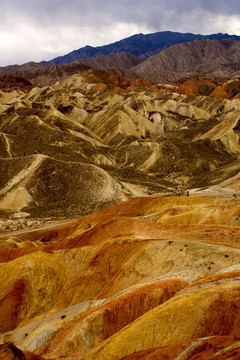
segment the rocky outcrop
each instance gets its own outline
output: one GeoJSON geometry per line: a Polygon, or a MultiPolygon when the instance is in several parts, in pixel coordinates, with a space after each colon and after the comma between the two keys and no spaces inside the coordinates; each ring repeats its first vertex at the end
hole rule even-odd
{"type": "Polygon", "coordinates": [[[22,65],[15,65],[3,67],[0,68],[0,89],[5,90],[19,89],[20,90],[28,90],[36,86],[44,87],[45,86],[49,86],[60,80],[69,76],[76,73],[81,73],[87,71],[90,67],[81,63],[76,63],[68,64],[63,66],[51,65],[44,63],[40,63],[30,62],[22,65]]]}
{"type": "Polygon", "coordinates": [[[7,91],[20,90],[29,90],[32,88],[32,84],[28,81],[26,79],[22,78],[12,75],[6,75],[0,77],[0,89],[7,91]]]}

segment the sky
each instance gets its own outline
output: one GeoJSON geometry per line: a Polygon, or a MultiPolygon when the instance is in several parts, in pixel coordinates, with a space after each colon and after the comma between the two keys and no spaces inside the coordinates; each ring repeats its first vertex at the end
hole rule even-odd
{"type": "Polygon", "coordinates": [[[0,27],[0,66],[22,64],[32,60],[37,62],[51,59],[88,45],[93,46],[105,45],[139,33],[147,34],[162,31],[190,32],[196,34],[203,34],[224,33],[240,35],[240,1],[236,0],[0,0],[0,12],[1,16],[0,27]]]}

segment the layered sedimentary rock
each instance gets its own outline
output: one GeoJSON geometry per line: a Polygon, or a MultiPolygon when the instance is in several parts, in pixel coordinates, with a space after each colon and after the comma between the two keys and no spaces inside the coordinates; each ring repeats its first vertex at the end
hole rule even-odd
{"type": "Polygon", "coordinates": [[[185,196],[136,198],[120,203],[74,221],[36,230],[1,236],[1,244],[5,246],[1,251],[0,275],[2,280],[0,290],[1,342],[6,343],[10,341],[24,353],[29,352],[37,354],[46,359],[142,359],[156,359],[160,356],[175,360],[181,353],[188,359],[203,359],[220,353],[224,360],[228,356],[239,356],[240,343],[239,324],[239,285],[240,271],[239,266],[240,246],[239,214],[240,204],[238,199],[197,197],[190,193],[190,197],[185,196]],[[11,248],[13,243],[18,244],[18,248],[11,248]]]}

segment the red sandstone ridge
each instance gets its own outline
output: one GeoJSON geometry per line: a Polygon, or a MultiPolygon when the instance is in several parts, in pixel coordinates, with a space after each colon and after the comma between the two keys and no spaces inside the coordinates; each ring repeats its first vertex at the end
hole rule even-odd
{"type": "Polygon", "coordinates": [[[216,88],[218,85],[220,81],[216,79],[208,77],[200,76],[194,76],[189,79],[183,79],[179,82],[180,84],[176,86],[176,91],[181,94],[189,95],[194,96],[207,96],[213,92],[216,88]]]}
{"type": "MultiPolygon", "coordinates": [[[[103,302],[103,305],[101,305],[87,313],[75,321],[66,326],[57,333],[53,341],[49,342],[47,346],[40,348],[39,353],[43,356],[48,353],[48,356],[66,356],[67,354],[64,343],[64,339],[68,339],[68,346],[70,346],[71,339],[81,327],[86,334],[86,326],[90,330],[98,322],[97,336],[91,340],[91,346],[88,344],[82,345],[81,349],[76,349],[76,344],[72,343],[79,355],[87,352],[95,345],[109,338],[118,332],[123,328],[148,311],[170,299],[176,293],[187,285],[186,280],[174,278],[176,279],[169,279],[156,281],[145,285],[139,285],[136,287],[116,296],[109,300],[103,302]]],[[[82,342],[78,338],[78,343],[82,342]]]]}

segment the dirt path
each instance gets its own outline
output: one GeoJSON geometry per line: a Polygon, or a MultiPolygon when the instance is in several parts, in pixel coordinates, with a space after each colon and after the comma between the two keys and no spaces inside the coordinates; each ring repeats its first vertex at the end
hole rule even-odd
{"type": "MultiPolygon", "coordinates": [[[[76,221],[76,219],[68,219],[66,220],[61,220],[52,222],[41,226],[39,224],[35,226],[33,225],[32,224],[30,228],[24,228],[24,229],[11,232],[5,232],[4,234],[0,234],[0,239],[3,239],[7,237],[13,236],[17,236],[23,234],[29,233],[40,232],[44,230],[51,230],[59,227],[67,223],[69,223],[69,224],[76,221]]],[[[46,223],[46,220],[43,220],[43,224],[46,223]]]]}

